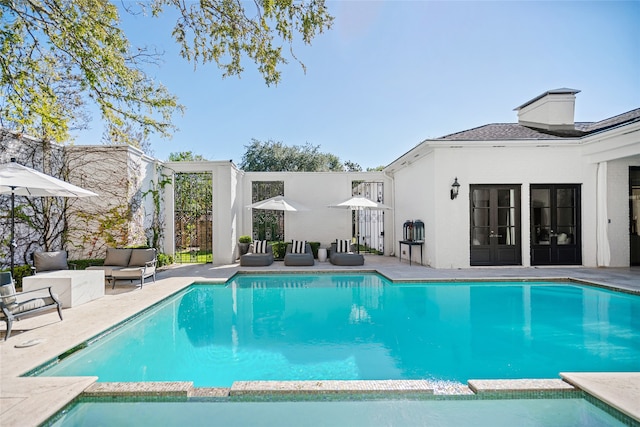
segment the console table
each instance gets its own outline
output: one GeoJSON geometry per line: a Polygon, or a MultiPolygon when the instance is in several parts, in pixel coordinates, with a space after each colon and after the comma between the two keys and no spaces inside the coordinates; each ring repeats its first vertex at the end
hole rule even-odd
{"type": "Polygon", "coordinates": [[[420,263],[423,264],[423,249],[424,241],[414,241],[403,240],[399,241],[399,259],[401,262],[402,258],[402,245],[407,245],[409,250],[409,265],[411,265],[412,259],[412,247],[415,246],[419,246],[420,248],[420,263]]]}
{"type": "Polygon", "coordinates": [[[28,276],[23,278],[23,289],[26,291],[39,289],[50,286],[62,304],[63,308],[73,307],[105,296],[105,284],[104,271],[100,270],[60,270],[55,271],[39,273],[33,276],[28,276]]]}

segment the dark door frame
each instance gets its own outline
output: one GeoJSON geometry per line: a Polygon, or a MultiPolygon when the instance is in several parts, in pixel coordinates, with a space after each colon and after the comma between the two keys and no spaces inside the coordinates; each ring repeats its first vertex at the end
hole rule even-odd
{"type": "Polygon", "coordinates": [[[632,266],[636,266],[640,265],[640,227],[638,227],[638,221],[633,217],[640,215],[640,212],[634,212],[634,199],[632,198],[635,189],[637,189],[640,184],[640,166],[629,166],[629,228],[630,240],[629,246],[630,264],[632,266]]]}
{"type": "Polygon", "coordinates": [[[470,206],[469,210],[470,218],[470,266],[522,265],[521,222],[521,184],[471,184],[470,189],[470,206]],[[488,190],[489,199],[481,201],[474,199],[477,190],[488,190]],[[505,195],[504,190],[513,191],[513,196],[507,194],[507,200],[500,199],[505,195]]]}
{"type": "Polygon", "coordinates": [[[581,216],[581,184],[530,184],[530,243],[531,265],[582,265],[581,216]],[[535,190],[549,190],[549,206],[534,206],[533,194],[535,190]],[[567,205],[566,201],[560,200],[559,190],[569,190],[574,191],[572,206],[567,205]],[[543,214],[547,217],[541,220],[543,214]]]}

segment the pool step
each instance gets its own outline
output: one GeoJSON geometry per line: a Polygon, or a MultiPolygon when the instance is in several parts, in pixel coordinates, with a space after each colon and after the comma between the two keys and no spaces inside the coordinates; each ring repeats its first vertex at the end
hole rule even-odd
{"type": "Polygon", "coordinates": [[[513,379],[509,380],[469,380],[468,383],[470,389],[477,395],[492,395],[497,394],[502,397],[507,398],[512,397],[523,398],[523,395],[530,395],[533,397],[540,393],[557,393],[560,395],[579,391],[574,387],[561,379],[513,379]]]}
{"type": "Polygon", "coordinates": [[[351,381],[333,380],[316,380],[312,381],[242,381],[234,382],[231,388],[230,396],[269,394],[361,394],[390,392],[397,393],[409,393],[434,394],[434,389],[428,381],[420,380],[369,380],[365,381],[355,380],[351,381]]]}

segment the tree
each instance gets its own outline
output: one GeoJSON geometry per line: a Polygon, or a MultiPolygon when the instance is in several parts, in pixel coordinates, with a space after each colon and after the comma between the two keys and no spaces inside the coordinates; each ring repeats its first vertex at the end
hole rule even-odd
{"type": "Polygon", "coordinates": [[[203,161],[207,160],[201,155],[195,154],[191,151],[187,151],[185,152],[174,152],[170,153],[168,157],[168,161],[173,161],[177,162],[182,161],[203,161]]]}
{"type": "Polygon", "coordinates": [[[240,168],[246,171],[303,171],[307,172],[330,171],[344,171],[344,166],[337,156],[331,154],[319,152],[319,146],[314,146],[308,143],[303,146],[286,146],[281,142],[277,142],[270,140],[266,142],[262,142],[256,139],[252,139],[252,143],[247,146],[240,165],[240,168]]]}
{"type": "Polygon", "coordinates": [[[358,172],[362,171],[362,167],[357,163],[350,161],[345,161],[344,164],[346,170],[350,172],[358,172]]]}
{"type": "MultiPolygon", "coordinates": [[[[86,111],[89,103],[95,103],[108,129],[108,135],[118,141],[128,141],[131,135],[156,133],[167,137],[173,132],[172,117],[183,108],[166,88],[145,74],[144,66],[157,63],[160,53],[143,48],[132,47],[120,26],[119,10],[112,2],[89,0],[14,0],[0,2],[0,126],[46,140],[60,142],[68,138],[70,129],[87,127],[86,111]]],[[[181,0],[151,0],[149,7],[154,16],[161,14],[165,8],[175,8],[180,14],[172,34],[181,47],[181,55],[195,64],[214,62],[224,71],[224,76],[239,75],[244,71],[240,61],[245,57],[255,62],[268,85],[278,83],[281,77],[279,66],[287,62],[282,52],[282,44],[287,44],[293,57],[292,44],[299,35],[306,45],[318,34],[331,27],[333,18],[328,14],[324,0],[290,1],[257,0],[250,3],[237,0],[203,0],[199,2],[185,2],[181,0]],[[250,17],[246,5],[255,5],[255,13],[250,17]]],[[[133,6],[125,12],[142,13],[133,6]]]]}

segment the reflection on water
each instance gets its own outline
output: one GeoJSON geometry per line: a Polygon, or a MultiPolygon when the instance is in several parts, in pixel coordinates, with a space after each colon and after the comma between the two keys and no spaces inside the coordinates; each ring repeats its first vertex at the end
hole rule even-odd
{"type": "MultiPolygon", "coordinates": [[[[227,386],[237,379],[411,379],[424,378],[465,382],[469,379],[512,378],[553,378],[563,371],[640,371],[640,297],[610,292],[599,289],[559,284],[391,284],[380,276],[371,274],[321,275],[241,275],[225,286],[200,285],[192,287],[173,303],[177,310],[168,306],[142,322],[132,331],[121,331],[118,340],[124,343],[140,338],[140,331],[145,331],[140,345],[119,345],[133,355],[130,359],[144,365],[145,378],[164,380],[162,369],[152,366],[153,355],[161,355],[165,366],[170,366],[172,380],[192,381],[201,386],[227,386]]],[[[120,374],[111,366],[104,368],[91,365],[92,372],[102,378],[101,369],[107,370],[109,379],[120,374]]],[[[111,350],[106,346],[100,352],[108,355],[111,350]]],[[[140,381],[135,378],[122,378],[121,381],[140,381]]]]}

